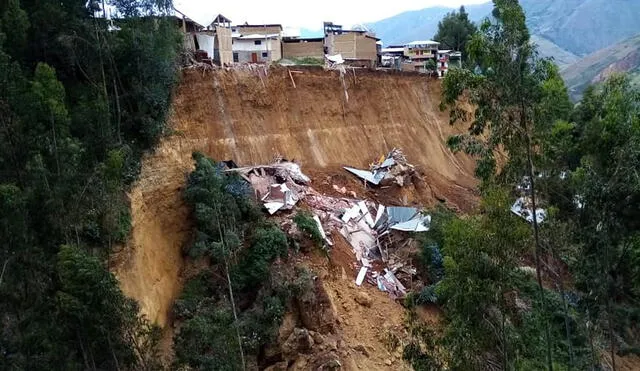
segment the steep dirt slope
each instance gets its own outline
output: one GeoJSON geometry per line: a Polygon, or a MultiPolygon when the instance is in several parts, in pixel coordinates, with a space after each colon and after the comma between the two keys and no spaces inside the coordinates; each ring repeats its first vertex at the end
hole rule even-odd
{"type": "Polygon", "coordinates": [[[401,147],[409,161],[419,166],[443,195],[460,187],[470,188],[475,185],[472,160],[462,155],[453,155],[446,147],[444,142],[447,137],[461,129],[448,126],[448,115],[437,109],[440,102],[440,84],[436,81],[416,75],[387,75],[375,72],[358,72],[355,77],[350,71],[345,78],[349,100],[345,100],[342,84],[337,73],[308,69],[292,75],[297,88],[294,88],[286,69],[271,69],[268,76],[259,79],[256,75],[228,71],[210,74],[192,73],[185,75],[174,104],[174,128],[182,138],[181,146],[199,149],[217,159],[233,159],[240,164],[265,163],[278,154],[301,162],[304,168],[349,164],[353,166],[365,166],[394,147],[401,147]]]}
{"type": "Polygon", "coordinates": [[[141,177],[131,194],[133,229],[130,241],[113,259],[112,267],[125,293],[139,301],[143,313],[162,326],[170,323],[171,304],[181,289],[180,273],[183,263],[180,248],[188,241],[190,224],[187,210],[181,198],[186,175],[191,168],[191,152],[197,149],[218,160],[232,159],[242,165],[268,162],[278,155],[301,162],[303,171],[321,173],[329,171],[343,173],[339,165],[365,166],[394,147],[402,148],[406,156],[423,175],[423,181],[433,196],[430,202],[443,199],[462,210],[470,210],[475,203],[473,170],[474,164],[469,157],[452,154],[443,143],[450,134],[465,129],[448,126],[448,115],[439,111],[440,85],[438,81],[415,75],[387,75],[383,73],[351,71],[345,78],[349,99],[345,99],[343,85],[337,72],[307,69],[291,75],[295,81],[295,89],[287,69],[270,69],[267,75],[257,75],[255,71],[191,71],[184,73],[174,101],[171,123],[174,133],[163,140],[156,151],[144,159],[141,177]]]}

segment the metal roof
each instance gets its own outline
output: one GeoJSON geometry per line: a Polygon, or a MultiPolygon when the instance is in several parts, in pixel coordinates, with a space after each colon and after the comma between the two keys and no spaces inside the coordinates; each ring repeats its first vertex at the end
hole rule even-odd
{"type": "Polygon", "coordinates": [[[409,43],[405,44],[409,46],[416,45],[438,45],[441,43],[431,40],[416,40],[418,41],[413,41],[409,43]]]}
{"type": "Polygon", "coordinates": [[[235,36],[234,34],[233,38],[240,39],[274,39],[278,38],[279,34],[265,34],[267,35],[259,34],[251,34],[247,35],[243,35],[235,36]]]}
{"type": "Polygon", "coordinates": [[[232,27],[237,28],[253,28],[264,27],[262,28],[271,27],[277,27],[281,30],[283,29],[281,24],[250,24],[246,23],[244,24],[235,25],[232,27]]]}

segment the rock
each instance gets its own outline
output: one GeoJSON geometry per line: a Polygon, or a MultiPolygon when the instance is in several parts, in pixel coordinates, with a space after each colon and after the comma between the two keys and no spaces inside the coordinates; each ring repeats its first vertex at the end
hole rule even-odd
{"type": "Polygon", "coordinates": [[[267,367],[267,368],[264,369],[264,371],[287,371],[288,367],[288,362],[286,361],[282,361],[267,367]]]}
{"type": "Polygon", "coordinates": [[[293,332],[296,326],[296,319],[293,313],[287,312],[283,318],[282,322],[278,331],[278,342],[283,343],[293,332]]]}
{"type": "Polygon", "coordinates": [[[392,363],[391,359],[387,359],[384,361],[385,365],[390,366],[392,365],[392,363]]]}
{"type": "Polygon", "coordinates": [[[342,366],[341,362],[337,359],[332,359],[318,367],[317,370],[319,371],[338,370],[342,368],[342,366]]]}
{"type": "Polygon", "coordinates": [[[310,352],[314,345],[314,341],[307,329],[295,328],[288,338],[282,346],[283,355],[289,359],[296,356],[299,353],[305,353],[310,352]]]}
{"type": "Polygon", "coordinates": [[[371,307],[372,301],[369,295],[364,292],[360,291],[356,295],[354,299],[359,304],[366,307],[371,307]]]}
{"type": "Polygon", "coordinates": [[[353,349],[363,354],[364,356],[369,357],[369,355],[370,355],[368,351],[365,347],[365,346],[361,344],[357,344],[353,349]]]}
{"type": "Polygon", "coordinates": [[[320,354],[318,355],[308,369],[320,371],[338,370],[342,368],[342,363],[339,356],[333,352],[327,352],[329,353],[320,354]]]}
{"type": "Polygon", "coordinates": [[[342,194],[346,194],[347,191],[345,187],[340,187],[334,184],[332,186],[334,190],[342,194]]]}
{"type": "Polygon", "coordinates": [[[281,356],[282,352],[281,347],[274,343],[273,344],[269,344],[263,348],[263,357],[267,363],[270,363],[270,361],[276,361],[282,358],[281,356]]]}
{"type": "Polygon", "coordinates": [[[307,358],[302,356],[299,356],[293,363],[289,368],[289,370],[298,370],[302,371],[303,370],[307,370],[309,367],[307,358]]]}
{"type": "Polygon", "coordinates": [[[332,339],[328,339],[327,341],[328,349],[332,351],[337,351],[338,347],[338,343],[336,340],[332,339]]]}
{"type": "Polygon", "coordinates": [[[317,344],[323,344],[324,342],[324,337],[319,333],[315,332],[311,332],[312,337],[316,345],[317,344]]]}
{"type": "Polygon", "coordinates": [[[297,307],[300,308],[300,321],[305,328],[325,334],[335,332],[337,315],[336,309],[324,287],[322,278],[318,277],[314,282],[314,286],[313,293],[302,295],[296,297],[297,303],[297,307]]]}

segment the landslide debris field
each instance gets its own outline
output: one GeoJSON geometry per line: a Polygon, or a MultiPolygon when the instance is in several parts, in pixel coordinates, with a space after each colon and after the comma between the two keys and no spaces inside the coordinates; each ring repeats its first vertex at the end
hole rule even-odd
{"type": "MultiPolygon", "coordinates": [[[[189,243],[191,227],[189,212],[182,199],[186,176],[193,166],[191,154],[197,150],[217,160],[232,160],[240,166],[271,163],[276,158],[285,158],[299,163],[316,191],[335,197],[343,196],[345,190],[358,198],[372,200],[390,206],[433,206],[440,201],[462,212],[470,212],[475,206],[474,160],[464,155],[452,153],[444,144],[448,136],[465,130],[465,126],[451,127],[447,113],[439,110],[441,88],[439,81],[421,76],[350,70],[341,78],[338,72],[313,69],[260,68],[243,70],[185,71],[174,99],[170,134],[163,139],[156,150],[144,159],[140,178],[131,191],[132,234],[128,243],[113,257],[111,266],[125,293],[139,302],[143,313],[171,333],[171,310],[173,302],[180,293],[184,266],[182,247],[189,243]],[[395,148],[401,148],[406,158],[416,169],[409,185],[365,188],[364,183],[341,167],[345,165],[368,170],[370,164],[395,148]]],[[[341,261],[354,252],[339,245],[331,255],[342,268],[339,274],[329,274],[330,268],[321,269],[317,258],[309,262],[324,278],[328,294],[343,331],[343,342],[352,347],[361,345],[376,356],[351,358],[357,367],[382,368],[401,368],[401,357],[386,352],[378,339],[383,326],[402,326],[402,308],[373,286],[355,287],[354,267],[341,261]],[[370,307],[357,306],[352,297],[365,289],[375,303],[370,307]]]]}

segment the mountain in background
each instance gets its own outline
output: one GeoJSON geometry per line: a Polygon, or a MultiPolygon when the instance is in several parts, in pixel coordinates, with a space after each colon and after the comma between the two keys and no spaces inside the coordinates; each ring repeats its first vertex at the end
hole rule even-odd
{"type": "Polygon", "coordinates": [[[552,57],[556,63],[561,69],[574,63],[581,59],[580,57],[562,48],[556,44],[549,40],[541,36],[537,35],[532,35],[531,40],[537,47],[539,52],[541,56],[546,57],[552,57]]]}
{"type": "MultiPolygon", "coordinates": [[[[614,72],[630,72],[633,80],[640,82],[640,0],[520,0],[527,17],[527,25],[532,35],[532,40],[538,47],[539,54],[544,57],[552,57],[560,68],[573,98],[578,99],[588,84],[600,82],[614,72]]],[[[416,40],[432,39],[435,34],[439,22],[447,13],[457,9],[444,7],[433,7],[420,10],[405,12],[368,25],[386,45],[400,44],[416,40]]],[[[492,1],[482,4],[465,7],[471,20],[477,23],[491,14],[493,7],[492,1]]]]}
{"type": "MultiPolygon", "coordinates": [[[[572,61],[572,55],[582,57],[601,49],[615,44],[640,32],[640,0],[520,0],[527,16],[527,24],[532,34],[536,36],[542,55],[549,56],[558,55],[561,60],[572,61]],[[559,54],[561,49],[571,54],[559,54]]],[[[444,7],[433,7],[420,10],[405,12],[380,21],[368,24],[383,41],[385,45],[389,45],[417,40],[431,39],[436,34],[438,22],[449,12],[456,9],[444,7]]],[[[490,15],[494,4],[489,2],[485,4],[466,6],[470,20],[477,22],[490,15]]]]}
{"type": "MultiPolygon", "coordinates": [[[[402,44],[416,40],[432,39],[437,30],[438,22],[448,13],[455,9],[446,7],[433,7],[420,10],[404,12],[389,18],[388,18],[366,25],[375,32],[377,37],[381,38],[385,46],[387,45],[402,44]]],[[[493,8],[493,3],[467,6],[465,8],[471,20],[477,22],[489,14],[493,8]]]]}
{"type": "Polygon", "coordinates": [[[564,79],[572,97],[577,100],[587,86],[593,83],[598,83],[603,81],[613,73],[624,72],[628,73],[634,83],[640,84],[640,33],[634,37],[630,38],[619,43],[591,54],[577,62],[566,68],[562,72],[564,79]]]}
{"type": "Polygon", "coordinates": [[[551,41],[560,47],[578,56],[583,56],[613,45],[628,38],[640,33],[640,0],[522,0],[521,2],[527,16],[527,22],[532,34],[541,36],[551,41]]]}

